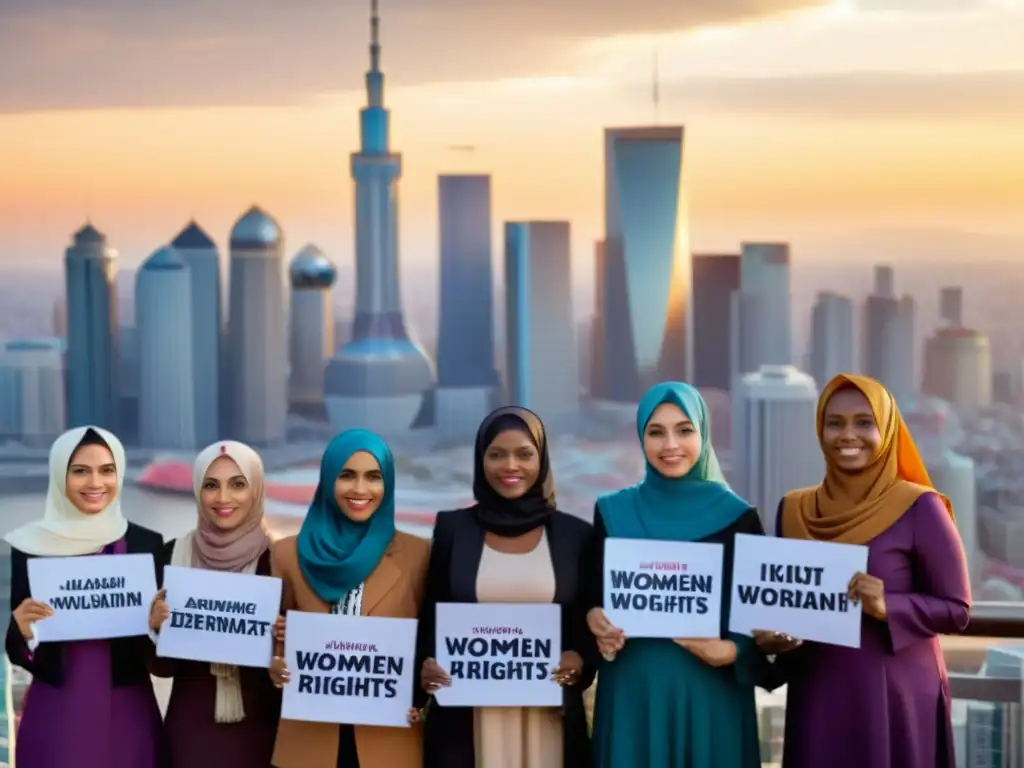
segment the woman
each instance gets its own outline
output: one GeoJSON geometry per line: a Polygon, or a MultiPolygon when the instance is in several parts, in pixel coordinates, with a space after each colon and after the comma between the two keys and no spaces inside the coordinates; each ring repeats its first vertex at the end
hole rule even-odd
{"type": "Polygon", "coordinates": [[[935,491],[892,395],[878,382],[865,376],[839,374],[824,388],[818,403],[817,430],[827,470],[822,484],[785,495],[777,518],[780,536],[863,545],[869,547],[868,573],[855,574],[849,585],[849,597],[863,607],[861,646],[857,649],[796,641],[758,632],[758,641],[767,652],[778,653],[770,685],[788,684],[784,768],[815,768],[826,764],[833,768],[952,768],[955,759],[950,718],[950,695],[943,657],[937,635],[961,632],[968,624],[971,598],[965,556],[948,500],[935,491]]]}
{"type": "Polygon", "coordinates": [[[599,669],[593,733],[596,767],[641,766],[645,768],[761,768],[753,687],[763,658],[751,639],[727,633],[734,536],[739,533],[764,534],[757,511],[728,488],[711,444],[707,408],[696,389],[686,384],[667,381],[648,390],[638,406],[637,429],[646,460],[646,476],[640,484],[602,497],[596,502],[594,543],[588,557],[590,563],[588,620],[605,660],[599,669]],[[724,546],[722,628],[723,639],[629,639],[609,622],[603,611],[604,543],[607,537],[717,543],[724,546]]]}
{"type": "Polygon", "coordinates": [[[564,708],[461,708],[432,705],[426,721],[425,765],[434,768],[581,768],[590,764],[590,749],[581,693],[592,683],[597,647],[586,629],[579,578],[580,557],[592,530],[588,523],[556,510],[554,480],[549,464],[547,439],[540,418],[524,408],[508,407],[493,411],[480,426],[475,443],[473,491],[477,503],[473,507],[437,514],[425,597],[419,628],[422,687],[431,694],[451,681],[434,660],[437,602],[556,603],[562,607],[562,654],[552,677],[564,690],[564,708]]]}
{"type": "MultiPolygon", "coordinates": [[[[165,719],[166,746],[169,753],[169,768],[266,768],[270,763],[280,710],[280,695],[269,680],[265,668],[258,669],[174,659],[160,658],[153,665],[154,674],[175,679],[165,719]]],[[[270,572],[270,544],[264,522],[264,477],[262,461],[256,452],[241,443],[229,441],[209,446],[199,454],[194,464],[193,483],[198,510],[197,528],[167,545],[163,553],[162,564],[268,576],[270,572]]],[[[151,628],[157,633],[170,614],[163,589],[153,601],[150,616],[151,628]]]]}
{"type": "MultiPolygon", "coordinates": [[[[366,430],[349,430],[335,437],[326,448],[322,459],[318,487],[298,535],[280,540],[273,547],[273,574],[283,579],[282,614],[290,610],[348,615],[416,619],[420,608],[429,555],[429,542],[395,530],[395,473],[392,455],[383,439],[366,430]]],[[[387,728],[281,720],[272,764],[278,768],[306,768],[310,766],[336,766],[340,768],[421,768],[422,750],[417,709],[409,712],[411,728],[387,728]]],[[[291,679],[279,644],[271,668],[271,677],[280,688],[291,679]]],[[[280,617],[274,635],[283,640],[284,621],[280,617]]]]}
{"type": "Polygon", "coordinates": [[[144,636],[76,642],[38,642],[34,624],[53,614],[52,608],[31,598],[26,563],[30,557],[62,557],[99,554],[151,554],[158,559],[164,544],[159,534],[126,521],[119,506],[126,464],[124,448],[114,435],[97,427],[80,427],[64,433],[52,445],[49,460],[50,475],[44,517],[10,533],[4,538],[11,546],[11,606],[15,606],[6,639],[6,650],[12,663],[27,670],[34,677],[25,697],[16,743],[15,763],[23,768],[155,768],[160,758],[161,717],[147,666],[155,653],[151,641],[144,636]]]}

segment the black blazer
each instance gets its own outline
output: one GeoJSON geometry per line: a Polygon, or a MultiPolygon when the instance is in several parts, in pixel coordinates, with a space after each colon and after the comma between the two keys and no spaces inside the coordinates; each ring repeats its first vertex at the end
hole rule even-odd
{"type": "MultiPolygon", "coordinates": [[[[7,633],[5,646],[10,662],[26,670],[35,677],[55,687],[60,687],[64,678],[64,642],[42,642],[31,652],[12,615],[7,633]]],[[[148,636],[116,638],[109,641],[112,683],[115,687],[125,686],[149,681],[149,664],[154,654],[154,647],[148,636]]],[[[161,555],[164,544],[162,535],[130,522],[124,537],[129,554],[153,554],[158,585],[162,582],[162,568],[161,555]]],[[[33,556],[11,548],[11,580],[10,599],[12,612],[30,595],[26,562],[33,556]]]]}
{"type": "MultiPolygon", "coordinates": [[[[545,525],[556,582],[554,602],[562,607],[561,621],[562,651],[577,651],[584,661],[584,673],[576,684],[563,687],[565,768],[583,768],[590,763],[590,748],[582,694],[593,682],[599,658],[595,639],[587,627],[585,591],[580,580],[582,558],[592,535],[592,526],[583,520],[557,511],[545,525]]],[[[485,541],[485,530],[478,524],[472,508],[437,513],[427,577],[418,628],[418,669],[424,660],[435,656],[436,630],[436,604],[445,602],[476,603],[476,581],[485,541]]],[[[472,708],[439,706],[432,702],[425,723],[424,765],[430,768],[475,768],[472,708]]],[[[416,689],[421,690],[417,679],[416,689]]]]}

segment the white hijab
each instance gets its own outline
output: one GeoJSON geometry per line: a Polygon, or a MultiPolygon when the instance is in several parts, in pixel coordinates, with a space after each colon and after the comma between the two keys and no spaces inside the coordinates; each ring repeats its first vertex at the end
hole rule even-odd
{"type": "Polygon", "coordinates": [[[49,484],[43,517],[10,532],[4,538],[12,547],[30,555],[41,556],[74,556],[95,553],[124,536],[129,524],[122,513],[120,504],[126,466],[125,452],[121,443],[112,433],[95,426],[73,428],[56,439],[51,448],[49,459],[49,484]],[[117,496],[102,512],[87,515],[79,511],[66,496],[66,481],[70,460],[84,437],[90,429],[104,440],[113,455],[117,476],[117,496]]]}

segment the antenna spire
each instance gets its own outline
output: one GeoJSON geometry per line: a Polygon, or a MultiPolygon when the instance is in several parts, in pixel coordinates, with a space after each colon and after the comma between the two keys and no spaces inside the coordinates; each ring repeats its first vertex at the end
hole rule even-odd
{"type": "Polygon", "coordinates": [[[380,54],[381,48],[379,40],[379,13],[378,0],[371,0],[371,16],[370,21],[371,33],[370,56],[371,72],[377,72],[380,68],[380,54]]]}

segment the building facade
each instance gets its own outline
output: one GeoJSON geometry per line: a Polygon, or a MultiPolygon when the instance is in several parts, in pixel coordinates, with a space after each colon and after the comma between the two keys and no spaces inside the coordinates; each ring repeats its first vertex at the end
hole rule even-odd
{"type": "Polygon", "coordinates": [[[849,298],[833,292],[820,292],[812,310],[811,323],[811,336],[809,354],[809,371],[819,388],[823,388],[838,373],[857,373],[855,338],[854,334],[855,316],[853,301],[849,298]]]}
{"type": "Polygon", "coordinates": [[[289,354],[290,358],[289,387],[289,402],[291,410],[310,417],[323,418],[326,414],[324,407],[324,386],[326,365],[335,349],[334,316],[331,290],[337,277],[336,267],[316,245],[308,244],[293,259],[289,271],[291,285],[289,354]]]}
{"type": "Polygon", "coordinates": [[[729,391],[731,386],[732,344],[733,340],[731,303],[733,294],[740,289],[741,260],[739,254],[693,254],[693,295],[694,365],[692,382],[699,387],[729,391]]]}
{"type": "Polygon", "coordinates": [[[62,340],[54,338],[17,340],[8,341],[0,352],[0,440],[11,440],[30,447],[47,447],[66,429],[64,365],[64,352],[62,340]]]}

